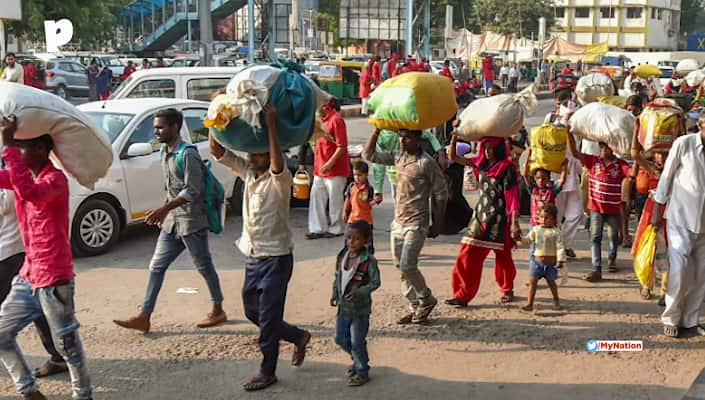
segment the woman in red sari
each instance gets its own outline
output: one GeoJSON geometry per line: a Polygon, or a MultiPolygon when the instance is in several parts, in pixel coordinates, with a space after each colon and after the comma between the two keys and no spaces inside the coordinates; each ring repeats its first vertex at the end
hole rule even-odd
{"type": "Polygon", "coordinates": [[[485,137],[481,139],[479,155],[470,160],[456,155],[455,148],[456,137],[454,135],[450,148],[450,160],[473,168],[479,183],[479,199],[465,237],[462,239],[461,246],[454,268],[451,281],[454,297],[446,300],[446,304],[458,307],[465,307],[474,298],[478,291],[484,262],[491,250],[495,252],[495,278],[502,292],[501,303],[513,302],[513,287],[516,271],[511,252],[516,240],[522,236],[519,224],[519,194],[517,172],[513,163],[509,160],[505,138],[485,137]]]}

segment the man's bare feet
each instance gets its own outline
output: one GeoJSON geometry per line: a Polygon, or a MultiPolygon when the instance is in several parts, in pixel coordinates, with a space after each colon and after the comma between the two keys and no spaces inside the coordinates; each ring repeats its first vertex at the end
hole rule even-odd
{"type": "Polygon", "coordinates": [[[556,311],[560,311],[562,309],[559,301],[554,301],[553,304],[553,310],[556,311]]]}

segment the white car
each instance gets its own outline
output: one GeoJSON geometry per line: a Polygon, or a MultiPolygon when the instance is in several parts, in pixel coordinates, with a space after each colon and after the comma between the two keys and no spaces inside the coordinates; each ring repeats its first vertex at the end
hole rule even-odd
{"type": "Polygon", "coordinates": [[[671,80],[675,68],[671,66],[662,65],[664,66],[658,66],[661,71],[661,75],[659,79],[660,86],[665,89],[668,84],[671,80]]]}
{"type": "MultiPolygon", "coordinates": [[[[146,98],[115,100],[83,104],[78,107],[88,115],[109,134],[113,149],[114,161],[106,176],[96,183],[94,190],[87,189],[70,178],[70,218],[72,247],[77,254],[89,256],[105,253],[116,243],[122,230],[128,225],[143,222],[146,212],[163,204],[166,196],[164,179],[160,161],[160,144],[155,137],[153,127],[153,116],[157,111],[167,108],[175,108],[183,111],[184,119],[181,134],[183,141],[195,144],[204,160],[211,159],[208,147],[208,129],[203,126],[203,118],[207,113],[209,102],[179,99],[146,98]]],[[[241,210],[242,182],[218,162],[212,162],[212,171],[223,185],[234,212],[241,210]]]]}

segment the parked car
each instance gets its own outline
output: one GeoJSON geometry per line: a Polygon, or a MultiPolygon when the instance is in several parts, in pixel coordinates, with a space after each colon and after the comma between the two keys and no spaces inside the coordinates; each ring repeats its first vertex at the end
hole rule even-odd
{"type": "Polygon", "coordinates": [[[176,57],[170,65],[170,67],[192,67],[196,66],[200,63],[200,59],[196,57],[176,57]]]}
{"type": "MultiPolygon", "coordinates": [[[[118,241],[120,234],[128,225],[142,223],[147,212],[163,204],[166,195],[159,153],[161,146],[153,132],[153,116],[159,110],[172,107],[181,110],[184,115],[184,123],[181,132],[182,139],[196,146],[203,159],[210,159],[208,144],[208,129],[202,125],[210,103],[178,99],[125,99],[83,104],[78,107],[108,133],[112,144],[114,160],[106,176],[97,182],[93,190],[81,186],[70,178],[70,205],[71,241],[74,253],[89,256],[105,253],[118,241]]],[[[218,163],[213,163],[213,172],[226,189],[226,196],[235,212],[242,209],[242,182],[234,176],[232,172],[218,163]]]]}
{"type": "Polygon", "coordinates": [[[63,99],[67,100],[73,97],[88,97],[89,93],[89,86],[87,69],[78,62],[62,58],[50,59],[46,64],[46,69],[45,73],[46,81],[46,89],[52,92],[63,99]]]}
{"type": "Polygon", "coordinates": [[[219,89],[223,89],[234,75],[244,67],[180,67],[178,68],[158,68],[136,71],[113,92],[111,99],[156,97],[167,98],[177,98],[210,101],[210,95],[219,89]]]}

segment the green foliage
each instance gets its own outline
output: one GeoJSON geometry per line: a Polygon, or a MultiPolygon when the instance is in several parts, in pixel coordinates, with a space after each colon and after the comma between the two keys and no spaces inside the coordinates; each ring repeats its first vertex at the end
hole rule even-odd
{"type": "Polygon", "coordinates": [[[101,44],[115,37],[113,29],[119,22],[118,17],[123,8],[130,0],[22,0],[22,8],[23,20],[9,23],[9,31],[15,35],[34,41],[44,41],[44,20],[56,20],[67,18],[72,21],[74,28],[74,34],[73,41],[89,45],[101,44]]]}
{"type": "Polygon", "coordinates": [[[547,28],[552,26],[555,22],[553,9],[549,0],[475,0],[474,5],[474,14],[480,26],[485,27],[492,27],[496,30],[502,33],[511,33],[518,34],[524,37],[530,37],[532,32],[535,38],[538,36],[538,21],[540,17],[546,18],[546,22],[547,28]]]}
{"type": "Polygon", "coordinates": [[[682,0],[680,28],[681,32],[685,32],[689,33],[696,32],[705,32],[705,27],[702,22],[705,17],[705,1],[701,0],[682,0]]]}

